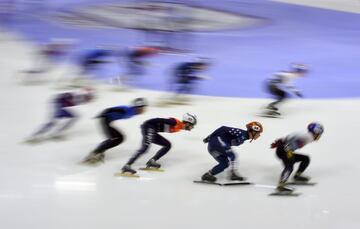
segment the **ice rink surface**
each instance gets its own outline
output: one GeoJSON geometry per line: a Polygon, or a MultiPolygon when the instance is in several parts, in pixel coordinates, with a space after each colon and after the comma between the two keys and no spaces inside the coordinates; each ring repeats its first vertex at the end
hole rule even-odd
{"type": "MultiPolygon", "coordinates": [[[[292,100],[283,106],[283,119],[269,119],[255,116],[271,100],[198,96],[194,97],[191,105],[160,107],[155,105],[164,94],[160,92],[136,89],[129,91],[115,91],[108,85],[97,85],[97,97],[94,102],[74,108],[81,118],[77,124],[67,132],[66,139],[52,140],[34,145],[24,144],[24,140],[47,119],[50,98],[61,91],[54,89],[53,76],[49,76],[50,82],[36,85],[24,85],[19,83],[16,72],[31,61],[23,54],[30,52],[32,47],[29,43],[19,40],[14,34],[2,32],[0,38],[0,87],[1,125],[0,176],[0,228],[11,229],[57,229],[72,228],[81,229],[116,228],[141,229],[146,228],[173,229],[196,228],[200,229],[231,228],[247,228],[336,229],[340,228],[357,229],[360,225],[358,214],[360,207],[360,187],[357,183],[360,177],[358,138],[360,110],[359,98],[337,99],[320,99],[292,100]],[[191,181],[198,179],[216,164],[201,140],[218,127],[224,125],[245,128],[246,123],[254,120],[260,121],[264,127],[264,132],[258,140],[233,148],[238,152],[239,172],[258,185],[227,187],[195,184],[191,181]],[[117,177],[113,176],[140,146],[141,136],[139,127],[143,121],[155,117],[181,117],[184,112],[194,112],[198,117],[198,125],[190,132],[162,135],[172,142],[172,150],[159,161],[166,172],[159,173],[139,171],[140,179],[117,177]],[[311,156],[311,163],[306,172],[318,185],[311,187],[297,187],[300,197],[268,197],[277,183],[282,166],[269,146],[273,140],[293,132],[306,131],[306,125],[312,121],[319,121],[325,126],[325,132],[319,141],[308,145],[298,151],[311,156]],[[94,116],[108,106],[128,104],[131,100],[139,96],[148,98],[150,105],[146,113],[127,120],[121,120],[114,123],[127,137],[124,143],[106,152],[105,163],[93,168],[79,163],[104,137],[94,116]]],[[[140,168],[159,148],[153,145],[149,152],[136,162],[133,168],[140,168]]],[[[218,178],[226,181],[226,172],[218,178]]]]}

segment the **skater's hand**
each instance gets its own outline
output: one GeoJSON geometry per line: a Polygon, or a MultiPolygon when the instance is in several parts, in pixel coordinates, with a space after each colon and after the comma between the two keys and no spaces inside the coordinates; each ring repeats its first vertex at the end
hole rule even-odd
{"type": "Polygon", "coordinates": [[[271,143],[270,148],[275,148],[279,146],[282,142],[281,139],[277,139],[277,140],[274,141],[276,142],[271,143]]]}
{"type": "Polygon", "coordinates": [[[203,141],[205,144],[209,142],[209,137],[205,137],[207,138],[203,139],[203,141]]]}

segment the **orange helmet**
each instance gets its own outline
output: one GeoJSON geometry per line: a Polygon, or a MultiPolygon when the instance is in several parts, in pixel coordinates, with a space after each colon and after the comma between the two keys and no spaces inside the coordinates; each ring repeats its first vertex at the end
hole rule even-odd
{"type": "Polygon", "coordinates": [[[259,133],[263,132],[263,129],[262,124],[256,121],[253,121],[249,123],[246,126],[247,130],[250,131],[259,132],[259,133]]]}

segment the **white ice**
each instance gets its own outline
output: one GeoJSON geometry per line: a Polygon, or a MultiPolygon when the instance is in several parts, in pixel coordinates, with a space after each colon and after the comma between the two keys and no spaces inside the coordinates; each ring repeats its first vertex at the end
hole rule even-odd
{"type": "MultiPolygon", "coordinates": [[[[359,211],[360,175],[358,133],[360,126],[360,103],[359,99],[329,100],[292,100],[283,107],[284,118],[280,119],[259,118],[255,115],[268,100],[258,99],[195,97],[192,106],[157,107],[153,106],[163,94],[158,92],[139,90],[124,92],[111,91],[107,86],[98,86],[98,98],[92,103],[75,108],[81,119],[68,133],[66,139],[59,141],[50,141],[35,145],[29,145],[21,142],[47,119],[50,96],[59,92],[50,83],[39,85],[20,85],[15,73],[29,62],[28,54],[33,46],[23,41],[18,41],[10,34],[1,34],[0,53],[1,131],[0,170],[0,227],[6,229],[62,229],[66,228],[87,229],[139,229],[148,228],[171,229],[265,228],[318,229],[355,229],[360,227],[359,211]],[[247,142],[235,149],[238,153],[240,173],[251,181],[265,186],[227,187],[193,184],[199,177],[217,163],[208,153],[202,139],[219,126],[225,125],[243,128],[246,122],[257,120],[263,123],[265,130],[261,138],[251,143],[247,142]],[[163,135],[172,142],[172,150],[160,160],[165,172],[161,173],[139,172],[142,178],[138,179],[114,177],[114,175],[137,149],[141,140],[139,125],[145,120],[155,117],[181,117],[184,112],[193,112],[198,116],[199,122],[194,131],[163,135]],[[306,173],[319,183],[313,187],[300,187],[296,190],[303,194],[298,197],[269,197],[283,167],[269,147],[274,139],[295,131],[304,131],[310,121],[320,121],[325,127],[325,132],[320,141],[308,145],[299,151],[311,156],[311,163],[306,173]],[[130,100],[139,96],[147,97],[152,105],[145,114],[116,122],[115,126],[123,131],[127,137],[124,143],[106,152],[106,162],[98,167],[89,167],[78,164],[104,137],[94,116],[104,108],[115,105],[127,104],[130,100]]],[[[135,164],[135,168],[141,167],[159,148],[155,146],[135,164]]],[[[223,173],[220,179],[226,179],[223,173]]]]}

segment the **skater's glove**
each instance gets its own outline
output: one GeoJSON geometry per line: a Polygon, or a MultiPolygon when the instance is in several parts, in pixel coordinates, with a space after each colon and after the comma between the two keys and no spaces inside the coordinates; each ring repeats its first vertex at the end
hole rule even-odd
{"type": "Polygon", "coordinates": [[[282,143],[282,140],[280,139],[275,140],[273,143],[271,143],[270,147],[271,149],[276,148],[282,143]]]}
{"type": "Polygon", "coordinates": [[[205,144],[209,142],[209,137],[205,137],[207,138],[203,139],[203,141],[205,144]]]}

